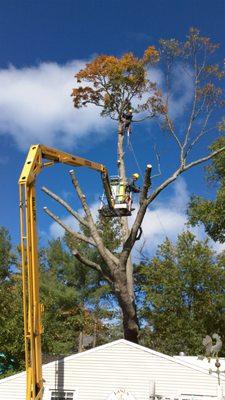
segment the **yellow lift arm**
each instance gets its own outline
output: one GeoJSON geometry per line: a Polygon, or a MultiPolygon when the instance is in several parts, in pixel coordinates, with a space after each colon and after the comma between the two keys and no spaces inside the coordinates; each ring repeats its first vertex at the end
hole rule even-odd
{"type": "Polygon", "coordinates": [[[109,206],[112,210],[114,205],[107,169],[101,164],[97,163],[39,144],[31,146],[19,180],[20,208],[21,251],[22,257],[23,306],[24,318],[25,350],[26,374],[26,400],[37,400],[42,399],[43,392],[41,341],[42,328],[41,317],[42,307],[40,303],[39,294],[39,277],[38,252],[36,222],[36,207],[35,184],[36,178],[43,168],[49,166],[59,163],[67,164],[73,166],[84,166],[99,171],[102,175],[103,183],[109,206]]]}

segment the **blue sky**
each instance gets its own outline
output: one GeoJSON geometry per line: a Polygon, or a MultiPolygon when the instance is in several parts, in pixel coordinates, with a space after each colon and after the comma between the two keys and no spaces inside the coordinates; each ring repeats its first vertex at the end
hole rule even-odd
{"type": "MultiPolygon", "coordinates": [[[[159,38],[173,38],[184,39],[190,26],[198,27],[204,35],[209,36],[221,45],[218,55],[223,59],[224,51],[224,20],[225,2],[221,0],[209,1],[195,0],[148,0],[132,1],[122,0],[88,1],[56,0],[22,1],[2,0],[0,16],[0,84],[1,88],[0,103],[0,161],[1,195],[0,224],[8,228],[15,244],[19,239],[19,218],[17,181],[29,147],[33,143],[44,143],[107,165],[112,175],[116,173],[116,126],[111,122],[98,116],[98,111],[93,109],[75,112],[73,108],[70,93],[75,81],[72,75],[96,54],[113,54],[118,56],[127,51],[133,51],[140,56],[148,45],[156,44],[159,38]]],[[[162,195],[148,215],[144,227],[147,236],[155,246],[168,234],[172,239],[181,230],[186,220],[185,209],[190,195],[194,193],[210,197],[214,195],[214,189],[206,186],[204,179],[203,167],[199,167],[186,175],[162,195]]],[[[42,208],[45,204],[66,219],[66,214],[40,192],[41,185],[45,185],[67,199],[76,209],[80,207],[73,192],[68,173],[69,167],[56,166],[40,174],[37,185],[38,203],[38,227],[43,242],[48,238],[57,236],[61,231],[43,213],[42,208]]],[[[176,165],[176,152],[168,138],[162,135],[154,124],[145,124],[141,126],[134,126],[132,137],[133,145],[142,170],[148,162],[156,165],[152,148],[157,142],[161,154],[163,177],[176,165]]],[[[95,172],[84,170],[80,172],[80,181],[95,212],[101,190],[99,178],[95,172]]],[[[135,171],[137,166],[128,148],[126,148],[128,174],[135,171]]],[[[204,141],[195,155],[205,154],[209,142],[204,141]]],[[[184,95],[176,105],[182,108],[187,100],[184,95]]],[[[183,93],[188,95],[188,87],[183,82],[183,93]]],[[[156,78],[160,79],[160,71],[155,71],[156,78]]]]}

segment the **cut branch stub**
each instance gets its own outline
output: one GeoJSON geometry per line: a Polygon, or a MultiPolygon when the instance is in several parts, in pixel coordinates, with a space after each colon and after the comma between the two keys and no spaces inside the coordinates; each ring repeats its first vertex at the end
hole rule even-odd
{"type": "Polygon", "coordinates": [[[140,198],[140,205],[143,204],[144,200],[147,199],[148,193],[148,191],[151,185],[151,178],[152,166],[151,164],[147,164],[145,172],[143,187],[142,188],[140,198]]]}

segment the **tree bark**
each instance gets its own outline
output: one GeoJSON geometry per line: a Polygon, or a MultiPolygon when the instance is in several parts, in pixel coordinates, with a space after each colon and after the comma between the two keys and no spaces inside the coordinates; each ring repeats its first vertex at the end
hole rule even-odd
{"type": "MultiPolygon", "coordinates": [[[[138,333],[139,329],[137,316],[135,304],[133,276],[133,266],[130,255],[126,263],[126,281],[120,287],[120,295],[118,295],[118,300],[122,310],[123,316],[124,334],[126,339],[134,342],[138,344],[138,333]]],[[[124,131],[123,124],[119,121],[118,132],[118,142],[117,146],[118,152],[118,169],[119,175],[123,182],[126,182],[126,172],[124,158],[124,131]]],[[[122,244],[125,243],[130,233],[127,217],[121,217],[120,220],[122,235],[122,244]]]]}
{"type": "MultiPolygon", "coordinates": [[[[123,147],[124,141],[124,130],[123,125],[120,121],[119,123],[118,130],[118,169],[119,175],[123,182],[126,182],[126,172],[124,158],[124,151],[123,147]]],[[[127,261],[126,269],[127,273],[127,286],[129,294],[129,295],[133,301],[134,300],[133,279],[133,266],[130,256],[127,261]]],[[[120,220],[122,233],[122,244],[124,244],[128,237],[130,232],[128,222],[128,218],[123,216],[120,220]]]]}
{"type": "Polygon", "coordinates": [[[119,269],[115,272],[114,277],[115,281],[114,282],[114,287],[116,296],[122,311],[123,318],[123,322],[124,338],[134,343],[138,343],[139,327],[136,309],[135,302],[129,294],[128,289],[128,285],[126,269],[121,265],[119,269]]]}

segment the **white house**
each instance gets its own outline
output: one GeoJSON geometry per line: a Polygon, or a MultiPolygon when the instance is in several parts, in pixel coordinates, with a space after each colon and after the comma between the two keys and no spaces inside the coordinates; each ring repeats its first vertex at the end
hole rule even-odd
{"type": "MultiPolygon", "coordinates": [[[[185,361],[185,357],[171,357],[125,340],[121,339],[105,345],[80,353],[69,356],[57,361],[51,362],[43,366],[43,375],[45,382],[44,400],[149,400],[155,397],[171,399],[192,400],[212,400],[221,397],[222,389],[225,394],[225,375],[221,374],[220,396],[218,393],[218,377],[216,373],[209,374],[208,369],[194,364],[190,359],[185,361]]],[[[25,372],[0,380],[0,400],[25,400],[25,372]]]]}

